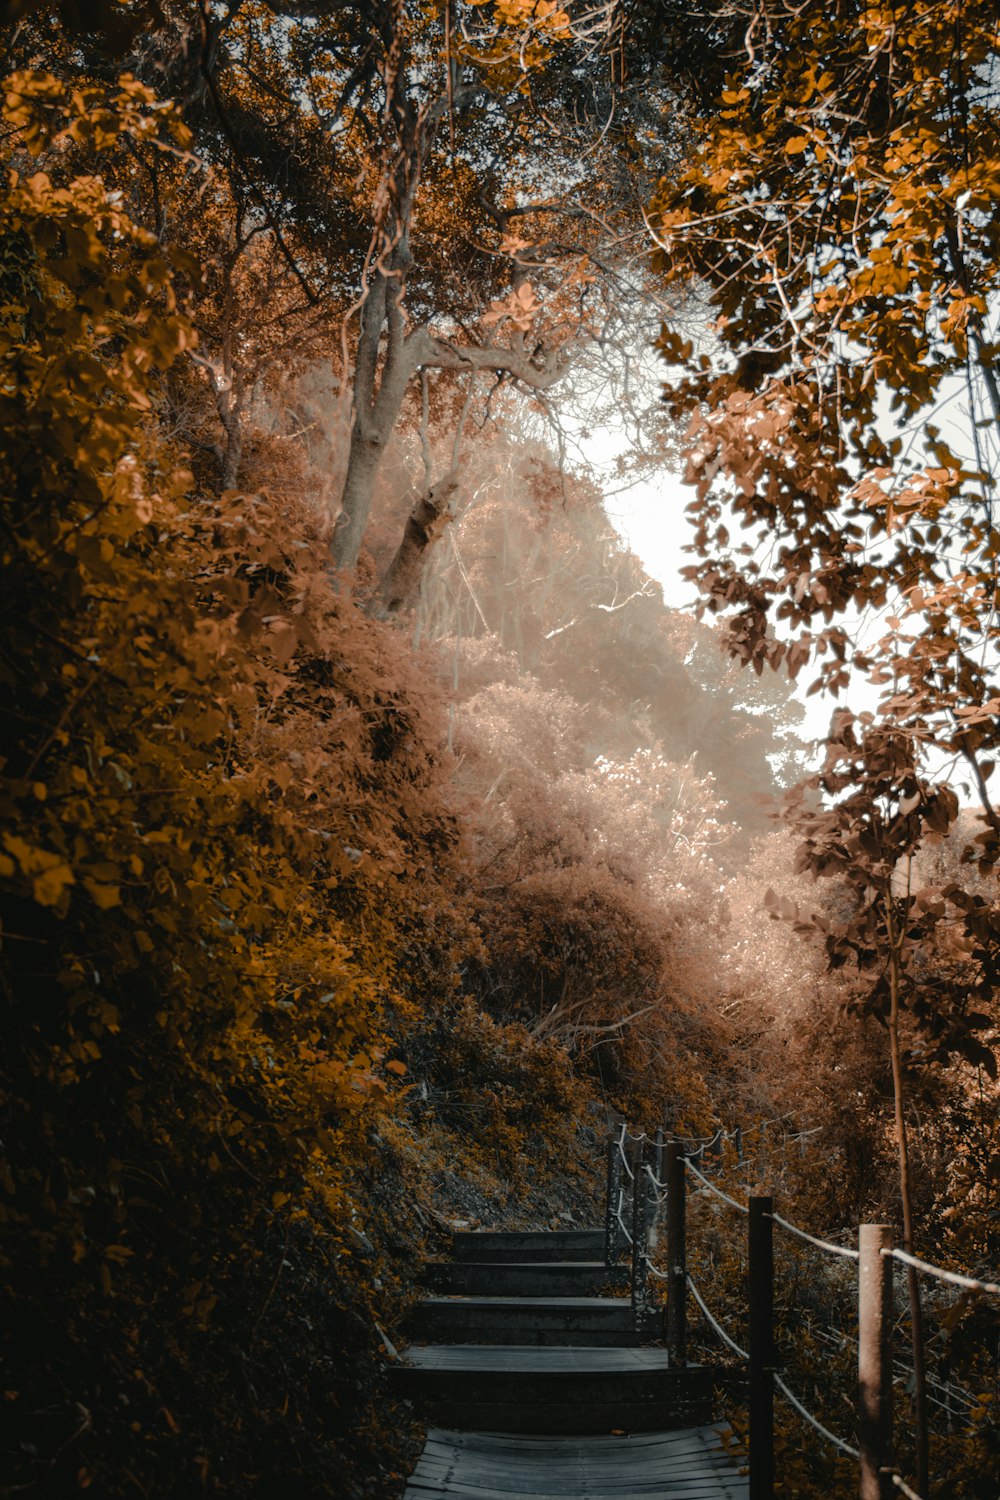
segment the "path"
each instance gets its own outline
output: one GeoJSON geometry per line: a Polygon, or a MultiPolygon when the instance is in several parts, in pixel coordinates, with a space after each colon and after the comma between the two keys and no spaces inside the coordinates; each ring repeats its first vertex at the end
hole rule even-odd
{"type": "Polygon", "coordinates": [[[395,1373],[401,1388],[433,1425],[403,1500],[442,1500],[448,1496],[473,1500],[547,1500],[551,1495],[601,1500],[747,1500],[747,1480],[711,1422],[712,1370],[701,1366],[672,1368],[663,1347],[638,1340],[625,1267],[606,1265],[604,1230],[516,1234],[456,1233],[451,1260],[428,1266],[429,1293],[416,1308],[411,1330],[415,1341],[395,1373]]]}

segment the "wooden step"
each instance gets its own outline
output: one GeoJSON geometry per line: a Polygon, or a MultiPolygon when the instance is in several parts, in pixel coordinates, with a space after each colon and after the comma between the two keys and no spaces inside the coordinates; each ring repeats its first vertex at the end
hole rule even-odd
{"type": "Polygon", "coordinates": [[[629,1286],[629,1269],[625,1266],[608,1267],[602,1260],[565,1262],[529,1262],[430,1261],[425,1266],[424,1280],[431,1289],[440,1293],[477,1296],[546,1297],[599,1295],[607,1291],[623,1290],[629,1286]]]}
{"type": "Polygon", "coordinates": [[[711,1417],[713,1371],[707,1367],[670,1368],[665,1350],[654,1348],[555,1347],[441,1344],[411,1347],[393,1373],[399,1389],[434,1424],[457,1429],[533,1433],[607,1433],[617,1431],[652,1431],[705,1424],[711,1417]]]}
{"type": "Polygon", "coordinates": [[[724,1500],[747,1500],[748,1481],[737,1460],[726,1449],[722,1428],[702,1426],[631,1436],[522,1437],[431,1428],[424,1451],[405,1491],[404,1500],[435,1500],[442,1496],[489,1500],[549,1500],[555,1497],[595,1500],[724,1500]]]}
{"type": "Polygon", "coordinates": [[[601,1229],[579,1229],[575,1230],[506,1232],[484,1231],[465,1231],[454,1233],[452,1241],[452,1258],[457,1260],[494,1262],[589,1261],[603,1260],[605,1252],[605,1231],[601,1229]]]}
{"type": "Polygon", "coordinates": [[[407,1331],[414,1340],[438,1343],[451,1343],[628,1347],[637,1343],[631,1301],[625,1298],[591,1297],[462,1297],[430,1296],[422,1299],[410,1314],[407,1331]]]}

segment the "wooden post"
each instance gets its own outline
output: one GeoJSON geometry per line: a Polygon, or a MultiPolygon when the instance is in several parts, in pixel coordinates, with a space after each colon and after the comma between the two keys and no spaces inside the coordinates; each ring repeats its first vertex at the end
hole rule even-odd
{"type": "Polygon", "coordinates": [[[632,1218],[631,1222],[632,1246],[632,1303],[635,1333],[641,1337],[652,1331],[653,1314],[649,1283],[649,1275],[646,1262],[648,1245],[648,1218],[647,1209],[649,1182],[643,1169],[644,1143],[640,1138],[632,1143],[631,1162],[633,1178],[632,1218]]]}
{"type": "Polygon", "coordinates": [[[748,1266],[749,1342],[749,1500],[772,1500],[775,1480],[773,1419],[774,1397],[773,1376],[775,1360],[773,1304],[773,1198],[764,1195],[750,1197],[749,1205],[748,1266]]]}
{"type": "Polygon", "coordinates": [[[618,1219],[618,1212],[622,1178],[622,1163],[617,1136],[613,1134],[608,1137],[607,1152],[607,1190],[605,1232],[605,1264],[611,1266],[617,1262],[621,1238],[618,1219]]]}
{"type": "Polygon", "coordinates": [[[864,1224],[859,1229],[859,1265],[858,1304],[859,1308],[858,1421],[860,1455],[859,1500],[889,1500],[894,1491],[890,1476],[882,1471],[892,1463],[892,1266],[890,1257],[881,1252],[894,1248],[892,1230],[886,1225],[864,1224]]]}
{"type": "Polygon", "coordinates": [[[675,1139],[666,1144],[663,1181],[667,1184],[667,1263],[668,1269],[667,1346],[670,1363],[678,1367],[686,1366],[686,1302],[687,1298],[686,1245],[686,1181],[682,1144],[675,1139]]]}

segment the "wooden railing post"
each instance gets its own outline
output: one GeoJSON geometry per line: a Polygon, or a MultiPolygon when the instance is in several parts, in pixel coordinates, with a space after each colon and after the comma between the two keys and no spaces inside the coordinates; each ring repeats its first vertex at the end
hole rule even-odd
{"type": "Polygon", "coordinates": [[[749,1198],[748,1269],[749,1338],[749,1500],[772,1500],[775,1480],[773,1423],[774,1393],[773,1377],[775,1360],[773,1301],[773,1198],[761,1195],[749,1198]]]}
{"type": "Polygon", "coordinates": [[[668,1271],[668,1293],[666,1327],[668,1356],[672,1365],[682,1367],[686,1365],[686,1313],[687,1291],[686,1242],[686,1180],[682,1144],[672,1139],[666,1145],[662,1180],[667,1184],[667,1238],[666,1255],[668,1271]]]}
{"type": "Polygon", "coordinates": [[[894,1248],[892,1230],[886,1225],[864,1224],[859,1229],[859,1265],[858,1304],[859,1308],[858,1421],[860,1455],[859,1476],[859,1500],[889,1500],[893,1493],[891,1478],[886,1472],[892,1461],[892,1267],[890,1257],[881,1252],[894,1248]]]}
{"type": "Polygon", "coordinates": [[[637,1335],[642,1336],[652,1331],[653,1313],[647,1266],[648,1234],[649,1222],[647,1208],[650,1184],[644,1169],[644,1140],[640,1139],[632,1142],[631,1162],[633,1178],[632,1215],[631,1221],[632,1249],[631,1289],[634,1326],[637,1335]]]}
{"type": "Polygon", "coordinates": [[[613,1132],[608,1138],[607,1149],[607,1188],[605,1234],[605,1261],[608,1266],[616,1263],[621,1239],[619,1227],[618,1214],[622,1180],[622,1163],[618,1138],[613,1132]]]}

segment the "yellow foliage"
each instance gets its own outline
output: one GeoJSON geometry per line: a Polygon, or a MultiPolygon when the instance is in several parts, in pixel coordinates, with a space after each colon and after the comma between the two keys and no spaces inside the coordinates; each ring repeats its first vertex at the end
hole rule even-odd
{"type": "MultiPolygon", "coordinates": [[[[0,982],[13,1040],[0,1061],[2,1327],[24,1374],[25,1402],[83,1403],[96,1414],[88,1472],[103,1495],[119,1493],[131,1465],[155,1464],[159,1486],[245,1493],[253,1478],[231,1462],[242,1441],[232,1372],[217,1380],[221,1324],[258,1380],[269,1422],[289,1395],[262,1394],[288,1357],[277,1269],[296,1255],[296,1339],[343,1353],[321,1390],[300,1379],[282,1433],[305,1421],[329,1438],[370,1398],[354,1382],[374,1379],[376,1310],[390,1324],[401,1293],[379,1258],[355,1265],[364,1178],[377,1150],[371,1127],[399,1096],[406,1065],[391,1057],[386,1022],[404,987],[448,992],[469,928],[453,901],[459,843],[443,794],[435,703],[402,661],[389,632],[332,592],[305,517],[257,497],[196,495],[186,463],[156,432],[162,374],[192,338],[168,262],[93,167],[126,137],[175,156],[188,140],[173,111],[126,77],[113,90],[71,89],[38,72],[10,80],[5,101],[7,191],[0,204],[0,409],[4,592],[0,613],[4,778],[0,794],[0,982]],[[214,1402],[231,1427],[225,1475],[208,1456],[198,1479],[188,1447],[167,1461],[150,1439],[172,1407],[190,1424],[214,1402]],[[110,1458],[107,1433],[121,1428],[131,1462],[110,1458]],[[35,156],[39,170],[19,176],[17,151],[35,156]],[[174,1382],[204,1397],[164,1400],[174,1382]],[[128,1410],[110,1405],[115,1390],[128,1390],[128,1410]]],[[[79,1453],[57,1433],[41,1450],[57,1453],[51,1482],[70,1484],[79,1453]]]]}

